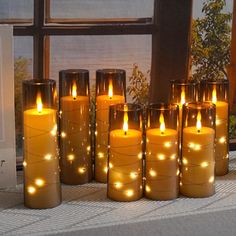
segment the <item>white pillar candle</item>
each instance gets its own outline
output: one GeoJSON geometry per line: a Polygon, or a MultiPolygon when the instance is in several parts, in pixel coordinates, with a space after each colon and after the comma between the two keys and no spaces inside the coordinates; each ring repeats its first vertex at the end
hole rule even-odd
{"type": "Polygon", "coordinates": [[[96,97],[96,133],[95,131],[96,139],[95,161],[95,180],[99,182],[106,183],[107,181],[107,172],[108,144],[108,139],[109,117],[109,106],[125,102],[125,100],[124,96],[118,95],[113,95],[113,91],[112,84],[109,88],[108,95],[100,95],[96,97]]]}
{"type": "Polygon", "coordinates": [[[35,108],[24,111],[24,163],[23,161],[24,169],[24,188],[25,206],[32,208],[48,208],[56,206],[60,203],[61,199],[59,176],[58,151],[57,148],[57,123],[56,110],[49,108],[44,108],[40,98],[37,98],[37,108],[35,108]]]}

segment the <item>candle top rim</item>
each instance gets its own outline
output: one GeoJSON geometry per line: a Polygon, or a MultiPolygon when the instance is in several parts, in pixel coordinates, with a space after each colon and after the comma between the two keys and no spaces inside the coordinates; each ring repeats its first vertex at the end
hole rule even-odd
{"type": "Polygon", "coordinates": [[[110,136],[114,137],[112,138],[117,138],[115,137],[119,138],[121,137],[128,138],[140,136],[140,137],[142,136],[142,132],[141,130],[133,129],[128,129],[128,132],[127,130],[126,135],[123,129],[115,129],[111,131],[110,132],[110,136]]]}
{"type": "Polygon", "coordinates": [[[40,115],[38,116],[43,115],[45,115],[55,112],[56,114],[57,110],[58,109],[48,108],[43,108],[42,112],[38,112],[37,107],[29,109],[28,109],[24,111],[24,114],[33,115],[40,115]]]}
{"type": "Polygon", "coordinates": [[[203,128],[202,126],[199,133],[198,130],[196,126],[190,126],[188,127],[184,127],[183,129],[183,133],[190,133],[199,135],[203,134],[207,134],[211,133],[214,134],[215,132],[216,131],[212,128],[203,126],[203,128]]]}

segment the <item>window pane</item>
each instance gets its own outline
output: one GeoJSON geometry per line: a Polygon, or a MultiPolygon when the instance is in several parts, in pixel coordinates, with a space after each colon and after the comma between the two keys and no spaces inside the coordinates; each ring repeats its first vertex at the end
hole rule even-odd
{"type": "Polygon", "coordinates": [[[33,18],[33,0],[0,0],[0,23],[9,23],[18,21],[20,23],[31,23],[33,18]]]}
{"type": "Polygon", "coordinates": [[[129,84],[129,78],[132,74],[135,63],[143,73],[143,74],[150,78],[148,72],[151,67],[151,35],[120,35],[118,36],[55,36],[51,37],[51,58],[50,77],[58,81],[58,74],[60,70],[65,69],[74,68],[72,69],[79,68],[87,69],[90,71],[91,89],[95,81],[95,72],[97,69],[108,68],[116,68],[125,69],[127,73],[127,87],[129,84]]]}
{"type": "Polygon", "coordinates": [[[82,18],[86,19],[91,18],[138,18],[153,17],[153,12],[154,0],[94,0],[51,0],[51,18],[82,18]]]}
{"type": "Polygon", "coordinates": [[[21,161],[22,151],[22,100],[21,102],[22,95],[22,91],[21,86],[22,80],[32,78],[32,69],[33,47],[33,39],[30,37],[15,37],[14,40],[14,61],[15,83],[15,112],[16,134],[16,149],[17,157],[18,157],[17,161],[21,161]]]}

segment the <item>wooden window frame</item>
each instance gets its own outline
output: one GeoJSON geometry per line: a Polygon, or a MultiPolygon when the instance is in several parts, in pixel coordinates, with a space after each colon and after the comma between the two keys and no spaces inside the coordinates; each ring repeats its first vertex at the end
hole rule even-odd
{"type": "MultiPolygon", "coordinates": [[[[68,19],[58,18],[54,19],[50,17],[50,0],[34,0],[34,14],[33,25],[31,19],[23,19],[19,20],[15,19],[6,20],[5,23],[17,24],[19,23],[23,25],[14,25],[14,36],[33,36],[33,78],[49,78],[50,58],[50,36],[63,35],[126,35],[152,35],[152,54],[151,77],[151,81],[150,102],[163,101],[168,101],[168,93],[165,92],[169,85],[169,81],[177,77],[183,79],[187,79],[189,70],[189,61],[191,30],[192,6],[192,0],[173,0],[169,1],[163,0],[154,0],[154,14],[153,18],[130,18],[108,19],[68,19]]],[[[230,143],[230,150],[236,150],[236,143],[230,143]]]]}

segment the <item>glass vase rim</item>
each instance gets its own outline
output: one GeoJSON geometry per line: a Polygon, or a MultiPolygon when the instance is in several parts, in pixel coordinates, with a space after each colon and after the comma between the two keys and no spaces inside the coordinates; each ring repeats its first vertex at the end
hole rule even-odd
{"type": "Polygon", "coordinates": [[[229,84],[229,80],[227,79],[206,79],[201,81],[208,84],[217,85],[224,84],[228,85],[229,84]]]}
{"type": "Polygon", "coordinates": [[[216,109],[216,105],[212,102],[210,101],[206,101],[202,102],[198,101],[199,102],[192,102],[186,103],[183,105],[184,109],[191,109],[202,110],[207,109],[211,110],[209,109],[214,109],[214,110],[216,109]]]}
{"type": "Polygon", "coordinates": [[[24,80],[21,82],[25,85],[52,85],[56,84],[56,81],[52,79],[32,79],[28,80],[24,80]]]}
{"type": "Polygon", "coordinates": [[[196,80],[190,80],[178,79],[174,79],[169,81],[171,82],[169,83],[173,84],[186,86],[189,85],[197,85],[199,82],[196,80]]]}
{"type": "Polygon", "coordinates": [[[103,68],[105,69],[100,69],[96,70],[96,73],[105,74],[111,74],[109,75],[116,74],[122,74],[127,72],[123,69],[115,68],[103,68]]]}
{"type": "Polygon", "coordinates": [[[110,108],[116,108],[117,111],[119,111],[126,112],[124,111],[131,112],[138,112],[143,110],[143,106],[139,104],[131,103],[120,103],[116,104],[110,105],[110,108]],[[125,105],[128,106],[128,110],[125,110],[124,107],[125,105]]]}
{"type": "Polygon", "coordinates": [[[65,73],[74,74],[84,74],[89,73],[89,70],[85,69],[62,69],[64,70],[60,70],[59,73],[65,74],[63,73],[67,74],[65,73]]]}
{"type": "Polygon", "coordinates": [[[168,103],[161,102],[157,103],[152,103],[147,106],[147,110],[150,110],[148,111],[153,110],[160,111],[164,110],[162,111],[169,110],[179,110],[179,108],[178,104],[174,103],[168,103]]]}

